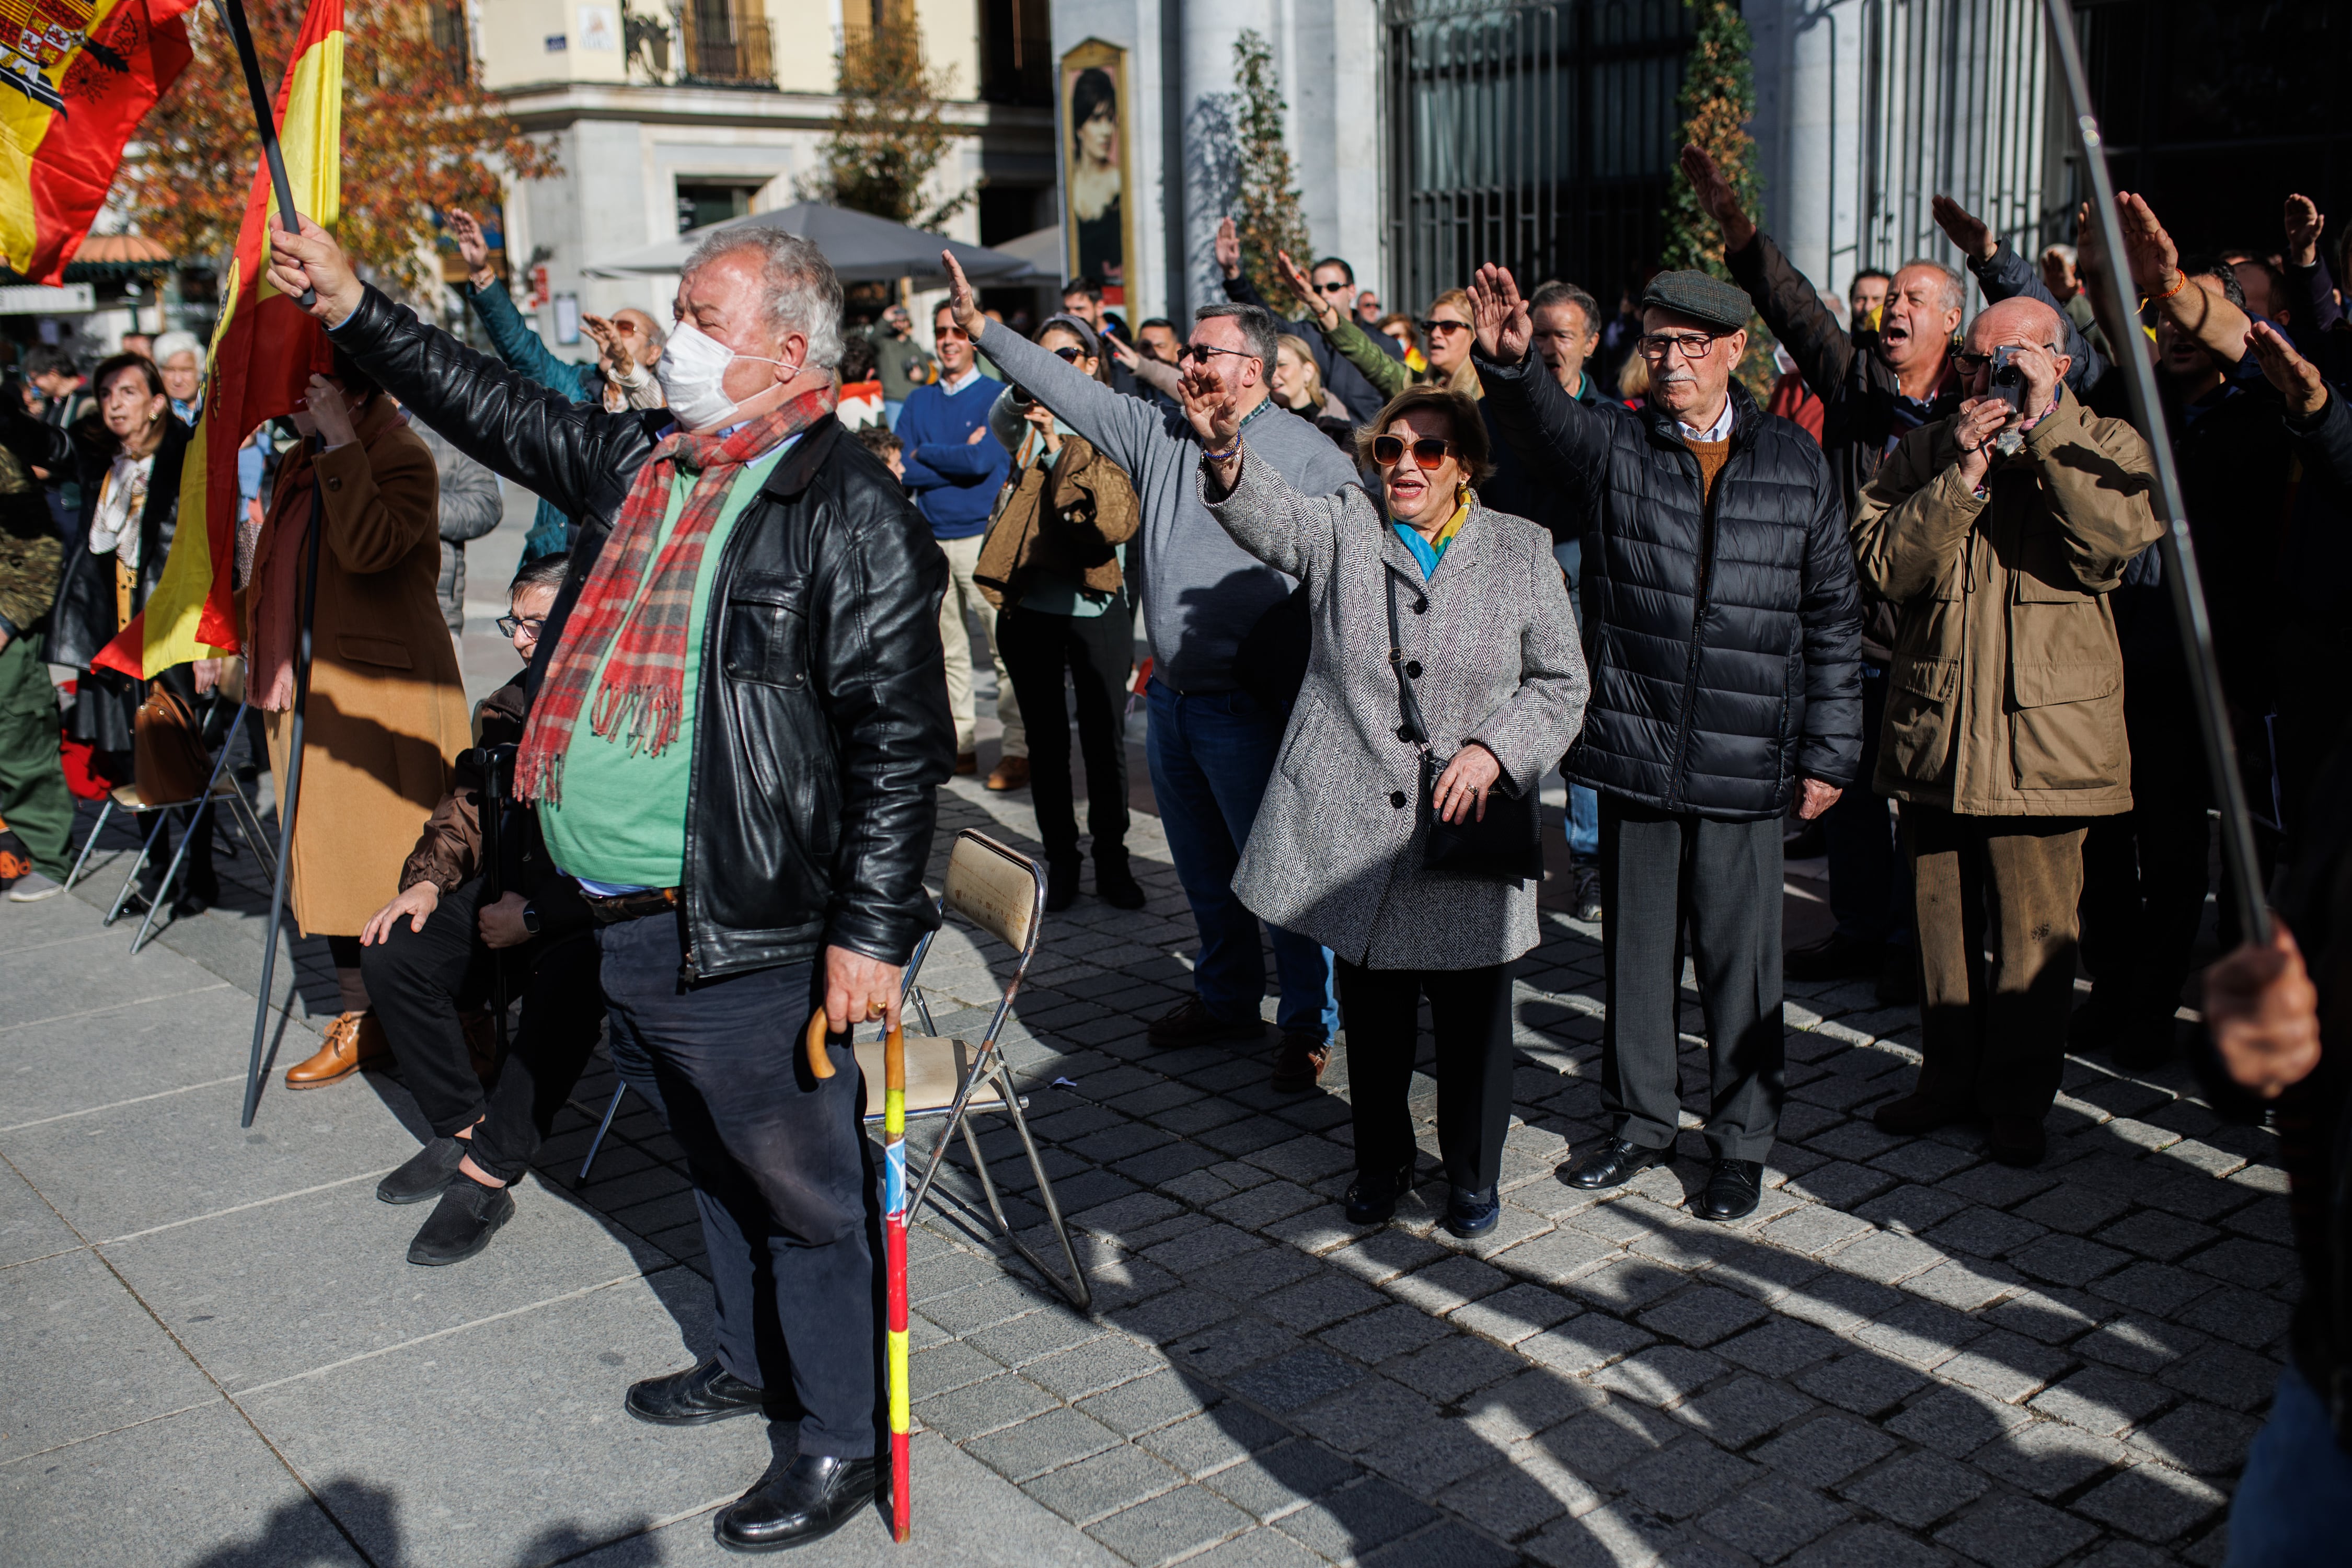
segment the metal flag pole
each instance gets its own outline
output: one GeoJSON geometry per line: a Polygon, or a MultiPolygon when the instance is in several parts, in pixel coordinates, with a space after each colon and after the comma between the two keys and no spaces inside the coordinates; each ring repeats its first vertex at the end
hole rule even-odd
{"type": "MultiPolygon", "coordinates": [[[[265,82],[241,0],[215,0],[215,8],[238,54],[256,120],[265,161],[276,196],[281,226],[290,233],[299,233],[299,221],[275,123],[271,99],[265,82]]],[[[315,304],[315,291],[306,287],[298,302],[307,310],[315,304]]]]}
{"type": "MultiPolygon", "coordinates": [[[[2189,530],[2184,497],[2150,358],[2142,343],[2115,344],[2138,426],[2148,443],[2156,471],[2156,510],[2167,527],[2159,542],[2221,827],[2227,886],[2243,942],[2267,944],[2271,932],[2248,803],[2237,760],[2199,566],[2189,530]]],[[[2045,14],[2061,62],[2089,180],[2093,213],[2105,240],[2105,286],[2116,321],[2137,324],[2140,313],[2126,279],[2124,252],[2115,232],[2116,195],[2082,58],[2071,0],[2044,0],[2045,14]]]]}
{"type": "Polygon", "coordinates": [[[305,715],[312,666],[312,638],[321,539],[324,524],[323,505],[314,474],[299,632],[297,645],[296,691],[289,723],[289,741],[269,918],[240,1127],[250,1129],[257,1109],[266,1038],[270,1013],[274,970],[282,928],[303,763],[305,715]]]}

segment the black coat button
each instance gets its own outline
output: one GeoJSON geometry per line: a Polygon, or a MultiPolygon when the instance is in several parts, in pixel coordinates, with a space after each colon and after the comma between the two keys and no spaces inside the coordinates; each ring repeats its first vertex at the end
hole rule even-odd
{"type": "Polygon", "coordinates": [[[1407,803],[1408,798],[1404,792],[1399,791],[1392,791],[1389,798],[1392,807],[1400,809],[1403,808],[1407,803]]]}
{"type": "Polygon", "coordinates": [[[1408,678],[1416,679],[1420,678],[1423,672],[1422,667],[1418,661],[1408,660],[1404,666],[1404,669],[1408,678]]]}
{"type": "Polygon", "coordinates": [[[1417,599],[1412,607],[1412,613],[1418,616],[1426,614],[1428,607],[1428,601],[1424,598],[1417,599]]]}

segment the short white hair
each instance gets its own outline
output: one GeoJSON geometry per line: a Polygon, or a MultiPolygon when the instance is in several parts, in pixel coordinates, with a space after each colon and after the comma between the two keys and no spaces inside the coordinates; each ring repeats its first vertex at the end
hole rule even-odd
{"type": "Polygon", "coordinates": [[[203,344],[192,332],[176,330],[161,334],[152,341],[152,361],[160,367],[183,353],[194,354],[199,371],[205,367],[205,354],[203,344]]]}
{"type": "Polygon", "coordinates": [[[841,332],[845,294],[837,276],[819,247],[806,238],[764,225],[746,224],[719,230],[700,241],[682,266],[682,276],[690,277],[703,267],[723,257],[747,251],[759,253],[767,296],[767,316],[777,334],[798,331],[808,343],[804,368],[831,369],[839,363],[844,347],[841,332]]]}

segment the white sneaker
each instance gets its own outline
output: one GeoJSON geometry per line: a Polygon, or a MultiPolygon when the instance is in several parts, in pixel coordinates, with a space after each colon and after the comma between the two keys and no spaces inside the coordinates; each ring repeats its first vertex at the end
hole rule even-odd
{"type": "Polygon", "coordinates": [[[5,895],[7,901],[17,903],[28,903],[45,900],[65,891],[61,884],[36,871],[28,871],[16,879],[5,895]]]}

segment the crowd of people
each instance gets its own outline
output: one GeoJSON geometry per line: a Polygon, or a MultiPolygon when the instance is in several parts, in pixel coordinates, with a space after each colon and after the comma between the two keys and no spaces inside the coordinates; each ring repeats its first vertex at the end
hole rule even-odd
{"type": "MultiPolygon", "coordinates": [[[[305,562],[318,561],[304,785],[289,870],[294,919],[332,951],[341,1011],[289,1087],[317,1088],[394,1058],[434,1135],[377,1195],[434,1207],[408,1257],[445,1266],[481,1252],[598,1037],[686,1150],[719,1296],[716,1353],[625,1393],[633,1415],[674,1426],[766,1412],[799,1438],[716,1525],[723,1543],[764,1551],[836,1529],[879,1488],[874,1171],[846,1026],[898,1023],[903,967],[938,914],[923,886],[941,785],[981,768],[976,647],[994,665],[1001,738],[985,788],[1031,794],[1050,911],[1084,895],[1132,910],[1126,711],[1140,700],[1152,797],[1198,936],[1191,994],[1148,1028],[1153,1046],[1265,1046],[1272,1090],[1313,1091],[1345,1027],[1357,1164],[1346,1217],[1377,1226],[1423,1181],[1409,1101],[1420,1001],[1432,1008],[1444,1226],[1468,1238],[1496,1226],[1512,1074],[1511,965],[1538,943],[1543,778],[1565,775],[1569,914],[1600,927],[1607,1138],[1562,1173],[1578,1189],[1612,1189],[1677,1154],[1680,962],[1691,956],[1709,1050],[1701,1215],[1727,1223],[1756,1212],[1783,1100],[1783,980],[1864,982],[1921,1019],[1916,1081],[1872,1114],[1895,1138],[1978,1124],[1995,1161],[2037,1165],[2069,1047],[2145,1068],[2188,1046],[2223,1101],[2286,1095],[2312,1132],[2287,1151],[2300,1189],[2334,1193],[2343,1079],[2322,1049],[2325,999],[2345,994],[2343,734],[2352,341],[2311,202],[2289,199],[2280,245],[2185,258],[2140,198],[2029,259],[1948,198],[1934,212],[1970,277],[1931,258],[1857,274],[1842,298],[1802,277],[1696,147],[1683,168],[1722,237],[1726,272],[1648,272],[1606,319],[1595,290],[1484,266],[1411,317],[1387,313],[1344,258],[1268,258],[1293,306],[1263,297],[1230,221],[1213,243],[1224,300],[1130,326],[1086,278],[1034,329],[985,310],[957,268],[921,341],[904,304],[852,324],[834,270],[807,241],[754,225],[713,235],[686,262],[668,322],[633,308],[586,320],[595,362],[562,361],[522,320],[471,216],[450,214],[482,354],[366,285],[319,229],[273,236],[272,283],[313,297],[335,360],[287,427],[252,439],[238,561],[245,658],[159,678],[184,704],[232,679],[261,718],[250,765],[286,774],[305,562]],[[2152,354],[2264,861],[2285,919],[2271,944],[2239,946],[2226,901],[2206,1033],[2177,1029],[2209,895],[2210,795],[2159,539],[2155,454],[2130,415],[2125,355],[2152,354]],[[499,475],[540,500],[500,626],[524,667],[467,716],[457,668],[466,545],[498,524],[499,475]],[[1819,831],[1835,929],[1783,951],[1786,841],[1819,831]],[[777,1047],[822,1009],[834,1074],[777,1047]],[[1776,386],[1740,378],[1758,324],[1775,342],[1776,386]],[[2108,303],[2111,268],[2141,301],[2136,321],[2108,303]],[[520,997],[509,1046],[488,1005],[520,997]]],[[[46,660],[78,671],[62,731],[97,780],[131,781],[142,685],[91,665],[159,582],[202,388],[202,346],[170,333],[95,369],[30,355],[0,421],[0,798],[19,900],[55,892],[73,817],[46,660]]],[[[2293,1394],[2341,1431],[2334,1244],[2310,1226],[2293,1394]]],[[[206,813],[195,813],[179,913],[216,899],[206,813]]]]}

